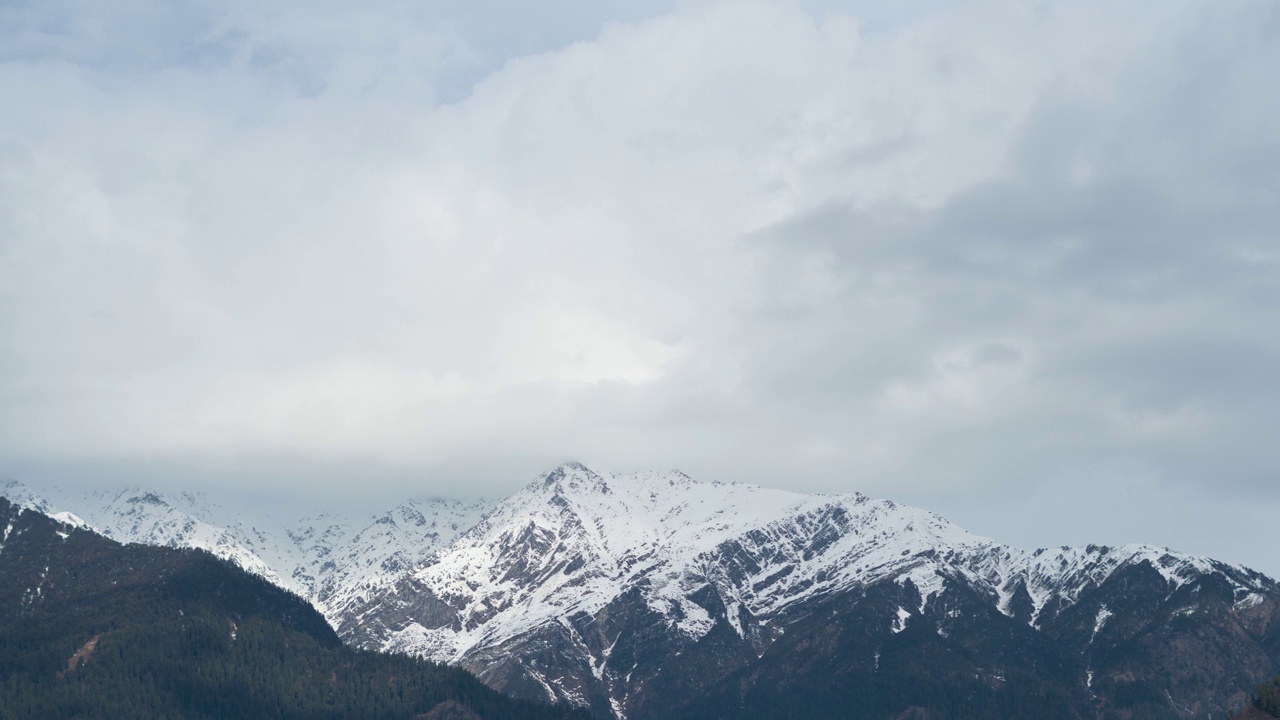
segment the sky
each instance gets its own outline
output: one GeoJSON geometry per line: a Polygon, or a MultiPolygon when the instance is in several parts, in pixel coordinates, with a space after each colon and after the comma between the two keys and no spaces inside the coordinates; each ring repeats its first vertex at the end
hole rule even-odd
{"type": "Polygon", "coordinates": [[[33,483],[128,484],[344,503],[409,495],[503,495],[565,459],[618,471],[678,468],[699,479],[748,482],[809,492],[861,492],[930,508],[974,531],[1024,547],[1144,541],[1280,571],[1280,142],[1280,7],[1272,2],[843,2],[394,1],[0,0],[0,474],[33,483]]]}

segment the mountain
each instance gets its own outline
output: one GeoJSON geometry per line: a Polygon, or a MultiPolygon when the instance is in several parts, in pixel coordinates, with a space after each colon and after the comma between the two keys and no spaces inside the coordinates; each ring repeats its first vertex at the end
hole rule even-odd
{"type": "MultiPolygon", "coordinates": [[[[1215,717],[1246,702],[1249,689],[1280,672],[1280,585],[1248,568],[1145,545],[1021,550],[972,534],[931,512],[859,495],[807,495],[740,484],[698,482],[679,472],[612,475],[569,463],[546,474],[497,504],[411,503],[369,520],[313,517],[278,530],[258,530],[191,500],[180,511],[225,531],[270,570],[259,573],[312,599],[345,642],[360,648],[391,651],[462,666],[496,689],[524,699],[567,701],[600,716],[641,720],[652,718],[1094,718],[1119,719],[1215,717]]],[[[89,508],[63,502],[88,522],[146,542],[175,537],[138,523],[116,502],[89,508]]],[[[190,543],[211,541],[200,525],[182,525],[190,543]]],[[[132,491],[124,505],[150,507],[144,491],[132,491]]],[[[229,546],[213,543],[210,549],[249,567],[229,546]]]]}
{"type": "Polygon", "coordinates": [[[510,719],[553,720],[585,717],[565,709],[511,700],[491,690],[463,671],[413,659],[356,651],[342,644],[320,614],[298,597],[201,550],[179,550],[117,543],[75,523],[67,523],[0,498],[0,703],[0,717],[87,718],[168,717],[195,718],[367,718],[448,720],[510,719]]]}
{"type": "Polygon", "coordinates": [[[356,646],[391,650],[462,665],[494,687],[519,697],[565,700],[618,718],[815,717],[842,707],[841,716],[879,718],[917,712],[919,717],[1200,717],[1239,705],[1254,684],[1280,668],[1280,585],[1246,568],[1143,545],[1022,551],[965,531],[933,513],[859,495],[804,495],[746,485],[697,482],[678,472],[605,475],[573,463],[556,469],[494,507],[476,526],[383,592],[334,610],[339,635],[356,646]]]}
{"type": "Polygon", "coordinates": [[[201,493],[165,493],[139,488],[81,491],[44,487],[37,493],[14,480],[0,481],[0,496],[25,507],[83,524],[118,542],[177,548],[199,548],[300,595],[326,614],[331,603],[346,603],[383,581],[419,564],[473,525],[489,507],[487,503],[437,499],[411,499],[379,515],[365,516],[323,512],[296,519],[266,516],[251,521],[243,510],[225,507],[201,493]]]}

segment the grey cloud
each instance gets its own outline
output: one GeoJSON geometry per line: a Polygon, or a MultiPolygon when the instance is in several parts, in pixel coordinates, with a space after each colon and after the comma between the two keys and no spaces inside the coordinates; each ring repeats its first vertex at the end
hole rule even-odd
{"type": "Polygon", "coordinates": [[[1038,6],[1016,3],[741,3],[512,5],[496,3],[436,6],[253,3],[168,9],[45,3],[7,8],[0,89],[19,109],[0,118],[0,473],[83,481],[129,479],[230,488],[382,493],[503,492],[565,457],[619,469],[678,466],[696,476],[828,491],[863,490],[929,506],[1026,545],[1091,539],[1060,523],[1049,532],[1026,519],[1072,494],[1113,490],[1151,537],[1117,537],[1115,513],[1079,520],[1103,542],[1154,539],[1196,550],[1204,534],[1161,535],[1160,521],[1187,517],[1188,497],[1217,513],[1203,525],[1224,529],[1244,498],[1275,505],[1279,465],[1267,430],[1280,426],[1275,327],[1280,325],[1280,136],[1275,125],[1276,12],[1267,3],[1038,6]]]}
{"type": "Polygon", "coordinates": [[[1280,135],[1256,125],[1248,144],[1237,144],[1229,129],[1242,121],[1230,109],[1246,106],[1259,89],[1238,82],[1272,45],[1265,34],[1247,33],[1253,44],[1189,48],[1177,42],[1163,55],[1134,62],[1099,105],[1096,96],[1047,87],[1016,131],[1007,157],[995,176],[956,193],[936,208],[833,200],[753,234],[749,245],[767,256],[768,284],[790,309],[775,328],[762,322],[745,326],[753,377],[775,391],[775,402],[806,402],[817,425],[848,435],[888,428],[895,441],[910,438],[892,473],[909,486],[923,478],[965,477],[962,488],[1034,484],[1060,472],[1088,476],[1109,468],[1212,488],[1227,486],[1275,493],[1276,457],[1258,433],[1276,425],[1280,374],[1274,335],[1263,329],[1276,320],[1273,296],[1280,283],[1272,248],[1280,225],[1274,185],[1280,167],[1240,161],[1255,150],[1267,158],[1280,135]],[[904,427],[868,404],[893,382],[923,387],[949,373],[959,381],[981,382],[981,365],[992,347],[1005,348],[1015,378],[984,412],[944,401],[928,416],[904,427]],[[829,292],[809,302],[789,289],[813,284],[815,266],[829,292]],[[968,354],[954,370],[939,369],[948,352],[968,354]]]}

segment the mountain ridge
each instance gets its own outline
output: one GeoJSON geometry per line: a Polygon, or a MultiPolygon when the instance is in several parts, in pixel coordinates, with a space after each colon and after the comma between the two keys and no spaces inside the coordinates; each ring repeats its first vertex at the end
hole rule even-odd
{"type": "Polygon", "coordinates": [[[83,524],[114,540],[166,547],[204,549],[282,587],[304,596],[324,614],[330,601],[367,584],[376,583],[381,574],[413,565],[468,527],[488,507],[483,501],[467,502],[437,498],[410,498],[387,510],[366,515],[328,511],[321,511],[259,527],[261,520],[241,521],[234,509],[224,507],[200,493],[169,493],[136,487],[106,490],[68,491],[57,488],[42,494],[15,480],[0,480],[0,496],[31,509],[83,524]]]}
{"type": "MultiPolygon", "coordinates": [[[[861,618],[857,632],[881,638],[870,652],[861,639],[840,652],[874,659],[866,688],[886,693],[877,675],[884,649],[908,641],[952,659],[943,674],[971,665],[978,674],[1005,678],[1008,654],[1054,666],[1052,688],[1033,676],[989,699],[992,707],[1027,701],[1020,693],[1061,694],[1080,717],[1101,717],[1136,698],[1173,718],[1222,711],[1267,673],[1280,669],[1280,639],[1275,638],[1280,590],[1275,581],[1249,568],[1148,545],[1062,547],[1027,552],[969,532],[933,512],[859,494],[809,495],[745,484],[697,481],[678,471],[611,474],[569,462],[541,475],[505,500],[462,507],[435,501],[433,526],[419,508],[404,504],[355,532],[348,521],[310,524],[293,542],[293,580],[303,575],[315,602],[345,641],[358,647],[399,652],[464,666],[492,686],[523,698],[569,702],[618,719],[678,715],[682,707],[661,697],[715,696],[732,678],[778,661],[782,677],[801,666],[774,656],[798,634],[819,633],[807,641],[823,646],[820,614],[861,618]],[[1131,649],[1148,641],[1181,658],[1196,640],[1169,629],[1180,623],[1212,633],[1247,659],[1235,662],[1210,648],[1219,675],[1199,681],[1206,689],[1159,679],[1195,677],[1195,667],[1147,673],[1131,649]],[[1010,647],[994,646],[985,636],[1005,637],[1010,647]],[[932,641],[917,638],[920,628],[931,628],[932,641]],[[368,537],[385,541],[366,553],[368,537]],[[1213,602],[1191,602],[1201,592],[1213,602]]],[[[863,673],[864,665],[834,659],[841,672],[863,673]]],[[[963,679],[936,689],[965,696],[963,679]]],[[[233,534],[252,547],[254,537],[239,529],[233,534]]],[[[1158,653],[1141,662],[1163,667],[1158,653]]]]}

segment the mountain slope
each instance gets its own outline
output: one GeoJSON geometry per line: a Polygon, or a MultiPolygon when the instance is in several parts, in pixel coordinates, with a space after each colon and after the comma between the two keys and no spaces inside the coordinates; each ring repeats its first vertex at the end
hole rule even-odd
{"type": "Polygon", "coordinates": [[[1280,589],[1272,580],[1243,568],[1148,546],[1066,548],[1028,553],[964,531],[933,513],[859,495],[809,496],[743,485],[696,482],[678,472],[607,476],[573,464],[559,467],[500,504],[471,530],[381,594],[334,609],[339,632],[349,642],[462,664],[499,689],[524,697],[567,700],[606,715],[641,717],[753,717],[744,708],[786,718],[801,696],[818,705],[862,697],[867,717],[890,717],[916,706],[928,716],[991,717],[1018,707],[1068,717],[1202,716],[1241,701],[1247,688],[1280,668],[1276,618],[1280,589]],[[959,715],[953,698],[988,696],[983,700],[959,715]],[[898,687],[911,677],[918,698],[898,687]]]}
{"type": "Polygon", "coordinates": [[[134,717],[233,718],[252,717],[315,718],[568,718],[571,712],[509,700],[489,689],[464,672],[408,658],[357,652],[344,646],[319,614],[297,597],[204,552],[118,544],[83,527],[60,522],[0,498],[0,713],[5,717],[121,718],[134,717]]]}

